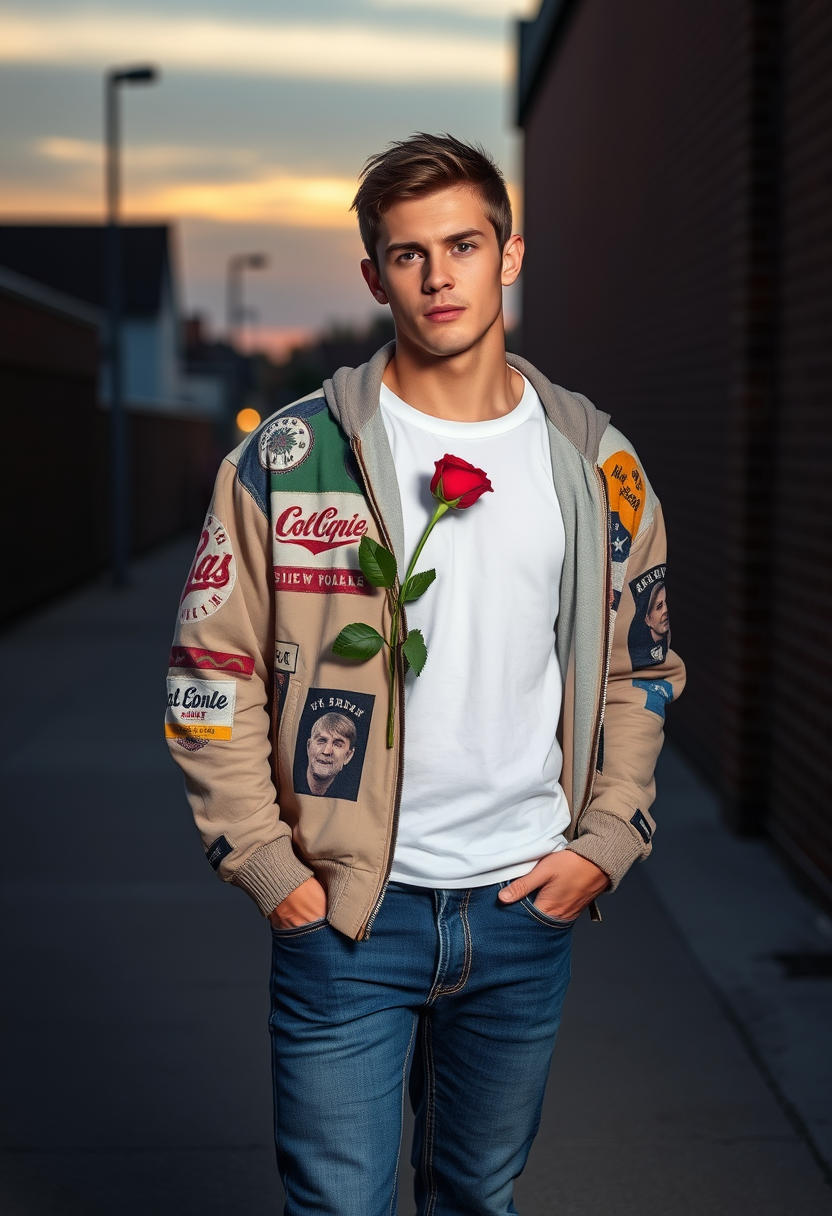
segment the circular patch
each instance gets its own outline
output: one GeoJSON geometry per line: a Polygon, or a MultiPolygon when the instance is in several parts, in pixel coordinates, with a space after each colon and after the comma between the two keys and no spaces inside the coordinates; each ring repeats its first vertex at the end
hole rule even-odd
{"type": "Polygon", "coordinates": [[[181,597],[179,617],[181,624],[201,620],[217,611],[228,599],[236,583],[236,562],[228,533],[220,520],[210,514],[206,519],[192,566],[181,597]]]}
{"type": "Polygon", "coordinates": [[[267,424],[261,433],[258,442],[258,454],[261,467],[268,472],[277,473],[284,473],[299,466],[309,455],[314,444],[314,435],[312,429],[304,419],[292,416],[282,416],[267,424]]]}

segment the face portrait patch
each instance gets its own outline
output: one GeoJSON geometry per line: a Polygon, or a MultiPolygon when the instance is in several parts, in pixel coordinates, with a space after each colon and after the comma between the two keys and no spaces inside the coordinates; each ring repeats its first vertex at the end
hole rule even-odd
{"type": "Polygon", "coordinates": [[[175,677],[168,677],[167,684],[168,697],[165,724],[165,738],[194,740],[204,744],[213,740],[231,740],[232,734],[237,683],[232,679],[217,680],[175,677]]]}
{"type": "Polygon", "coordinates": [[[267,472],[280,474],[288,472],[302,464],[309,456],[314,444],[314,434],[312,428],[304,418],[297,416],[282,416],[265,425],[259,437],[258,444],[258,457],[261,467],[267,472]]]}
{"type": "Polygon", "coordinates": [[[228,535],[221,521],[210,514],[205,522],[194,560],[181,597],[179,613],[180,624],[201,620],[217,611],[227,601],[236,584],[236,562],[228,535]]]}
{"type": "Polygon", "coordinates": [[[308,692],[300,720],[293,769],[293,785],[297,794],[357,801],[375,697],[371,695],[342,690],[312,688],[308,692]]]}
{"type": "Polygon", "coordinates": [[[353,493],[331,492],[315,493],[273,493],[273,545],[275,586],[279,590],[324,594],[372,594],[374,589],[361,572],[358,560],[358,545],[369,529],[369,517],[367,505],[361,496],[353,493]]]}
{"type": "Polygon", "coordinates": [[[659,665],[665,661],[670,643],[670,627],[666,591],[666,566],[662,565],[649,569],[628,583],[635,604],[635,614],[628,633],[628,648],[633,670],[659,665]]]}

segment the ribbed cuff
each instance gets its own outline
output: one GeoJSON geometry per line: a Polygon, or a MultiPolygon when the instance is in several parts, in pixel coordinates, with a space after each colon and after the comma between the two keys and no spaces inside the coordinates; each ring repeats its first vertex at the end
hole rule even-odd
{"type": "Polygon", "coordinates": [[[618,816],[599,810],[589,810],[580,818],[578,835],[566,848],[594,863],[610,877],[610,891],[616,888],[632,864],[637,860],[644,859],[650,851],[636,830],[618,816]]]}
{"type": "Polygon", "coordinates": [[[231,882],[245,891],[257,904],[262,914],[267,916],[295,889],[303,882],[313,876],[313,871],[299,860],[293,849],[291,837],[286,834],[256,850],[239,869],[234,872],[231,882]]]}

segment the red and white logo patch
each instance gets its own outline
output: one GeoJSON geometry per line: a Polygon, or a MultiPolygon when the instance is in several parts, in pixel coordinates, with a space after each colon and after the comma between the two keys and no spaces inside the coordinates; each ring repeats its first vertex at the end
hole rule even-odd
{"type": "Polygon", "coordinates": [[[210,514],[206,519],[197,550],[180,602],[179,618],[181,623],[197,621],[213,614],[227,601],[236,583],[236,562],[228,535],[222,522],[210,514]]]}
{"type": "Polygon", "coordinates": [[[346,493],[276,493],[272,496],[274,571],[276,587],[288,590],[324,593],[372,594],[372,590],[360,570],[357,554],[358,545],[370,526],[366,505],[361,495],[346,493]]]}

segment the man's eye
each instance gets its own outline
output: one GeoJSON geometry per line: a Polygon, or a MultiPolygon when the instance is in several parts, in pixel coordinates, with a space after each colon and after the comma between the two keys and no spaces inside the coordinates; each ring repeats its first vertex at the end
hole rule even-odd
{"type": "Polygon", "coordinates": [[[400,255],[399,260],[405,262],[415,259],[418,255],[416,251],[406,251],[400,255]]]}
{"type": "Polygon", "coordinates": [[[457,244],[456,249],[461,252],[466,252],[474,248],[472,244],[468,242],[461,242],[457,244]]]}

